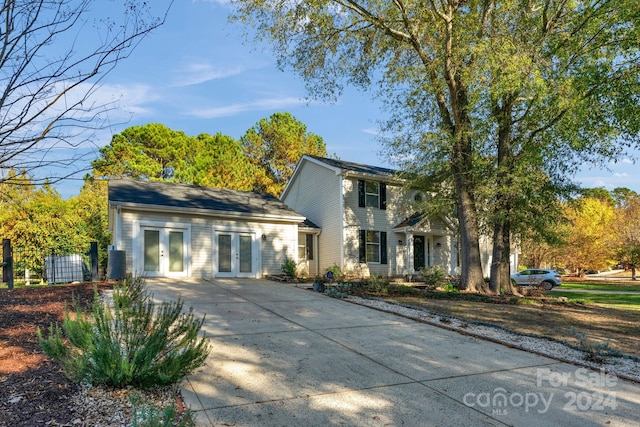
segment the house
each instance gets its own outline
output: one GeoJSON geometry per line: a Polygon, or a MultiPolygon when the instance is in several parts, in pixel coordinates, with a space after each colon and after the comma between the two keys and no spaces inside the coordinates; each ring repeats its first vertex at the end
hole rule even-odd
{"type": "Polygon", "coordinates": [[[436,265],[443,267],[448,274],[458,274],[459,264],[455,234],[444,218],[429,218],[414,210],[415,201],[419,201],[426,196],[419,191],[407,189],[406,182],[398,176],[398,171],[332,159],[305,155],[299,162],[280,199],[288,206],[303,215],[321,229],[321,233],[310,234],[304,229],[299,229],[298,242],[300,246],[298,260],[302,269],[310,275],[324,272],[327,268],[336,265],[345,273],[361,276],[377,275],[386,276],[411,276],[418,273],[421,268],[436,265]]]}
{"type": "Polygon", "coordinates": [[[108,195],[109,215],[109,227],[112,234],[113,249],[125,251],[126,273],[151,277],[246,277],[259,278],[265,275],[279,273],[286,258],[297,259],[298,232],[313,236],[320,231],[313,223],[272,196],[221,189],[192,186],[173,183],[114,178],[109,181],[108,195]]]}
{"type": "MultiPolygon", "coordinates": [[[[109,227],[113,237],[113,247],[126,253],[126,273],[149,276],[190,277],[260,277],[280,273],[286,259],[295,259],[300,273],[313,277],[336,265],[344,273],[360,276],[410,277],[419,273],[422,267],[441,266],[447,274],[459,274],[460,264],[455,227],[445,218],[429,218],[414,208],[428,196],[408,186],[395,170],[333,159],[305,155],[298,163],[280,199],[268,195],[163,182],[116,179],[109,180],[109,227]]],[[[491,247],[489,239],[483,238],[481,246],[483,267],[486,277],[489,273],[491,247]]],[[[512,255],[512,270],[517,271],[517,253],[512,255]]]]}

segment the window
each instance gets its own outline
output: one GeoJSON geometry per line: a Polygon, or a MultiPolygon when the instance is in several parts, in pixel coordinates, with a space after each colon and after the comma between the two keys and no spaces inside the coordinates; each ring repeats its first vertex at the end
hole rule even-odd
{"type": "Polygon", "coordinates": [[[386,184],[382,182],[358,180],[358,201],[359,207],[373,207],[381,209],[386,209],[386,184]]]}
{"type": "Polygon", "coordinates": [[[379,183],[375,182],[367,181],[365,184],[365,205],[369,207],[379,207],[379,183]]]}
{"type": "Polygon", "coordinates": [[[304,238],[300,233],[298,241],[298,260],[314,260],[313,241],[313,234],[304,234],[304,238]]]}
{"type": "Polygon", "coordinates": [[[366,231],[366,258],[368,262],[379,262],[380,258],[380,233],[376,231],[366,231]]]}
{"type": "Polygon", "coordinates": [[[360,230],[360,242],[359,261],[362,263],[374,263],[387,264],[387,233],[378,231],[366,230],[360,230]]]}

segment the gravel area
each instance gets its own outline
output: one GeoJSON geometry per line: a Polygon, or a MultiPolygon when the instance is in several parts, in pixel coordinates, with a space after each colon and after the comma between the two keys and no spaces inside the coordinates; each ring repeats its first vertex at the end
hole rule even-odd
{"type": "Polygon", "coordinates": [[[404,306],[382,300],[348,296],[347,301],[422,322],[506,345],[566,362],[598,370],[602,369],[621,378],[640,383],[640,362],[635,358],[627,356],[606,356],[597,361],[591,360],[591,355],[587,352],[564,343],[542,337],[519,334],[501,327],[469,322],[450,316],[445,316],[422,309],[404,306]]]}

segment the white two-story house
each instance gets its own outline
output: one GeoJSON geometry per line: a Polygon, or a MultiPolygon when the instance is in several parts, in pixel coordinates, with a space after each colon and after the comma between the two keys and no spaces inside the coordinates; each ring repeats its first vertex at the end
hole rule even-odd
{"type": "Polygon", "coordinates": [[[385,276],[412,276],[419,273],[421,268],[436,265],[443,267],[448,274],[457,274],[459,269],[457,245],[454,233],[443,218],[428,218],[414,210],[412,201],[425,196],[418,191],[408,190],[394,170],[332,159],[305,155],[299,162],[281,197],[282,202],[318,226],[312,230],[298,229],[298,259],[301,269],[309,275],[322,274],[329,267],[336,265],[345,273],[360,276],[378,275],[385,276]]]}

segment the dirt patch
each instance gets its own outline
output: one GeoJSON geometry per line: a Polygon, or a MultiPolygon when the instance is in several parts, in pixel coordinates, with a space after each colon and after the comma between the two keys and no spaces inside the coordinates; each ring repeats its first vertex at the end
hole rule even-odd
{"type": "Polygon", "coordinates": [[[552,304],[542,301],[535,305],[513,304],[441,299],[429,299],[411,296],[394,297],[388,296],[383,299],[408,306],[425,308],[435,313],[453,316],[472,322],[483,322],[503,327],[516,332],[542,336],[564,341],[578,346],[577,338],[571,334],[572,327],[577,330],[586,332],[588,339],[595,342],[609,342],[610,346],[624,354],[640,358],[640,336],[637,331],[640,320],[640,311],[617,309],[593,306],[552,304]]]}
{"type": "MultiPolygon", "coordinates": [[[[94,288],[92,284],[75,284],[43,287],[22,288],[10,290],[0,289],[0,414],[0,426],[63,425],[72,423],[77,418],[75,408],[70,402],[71,397],[77,390],[78,386],[67,379],[56,364],[50,361],[41,351],[37,337],[37,329],[47,330],[50,324],[63,319],[65,306],[70,307],[74,298],[85,308],[90,306],[94,298],[94,288]]],[[[111,288],[111,284],[100,284],[99,290],[111,288]]]]}

